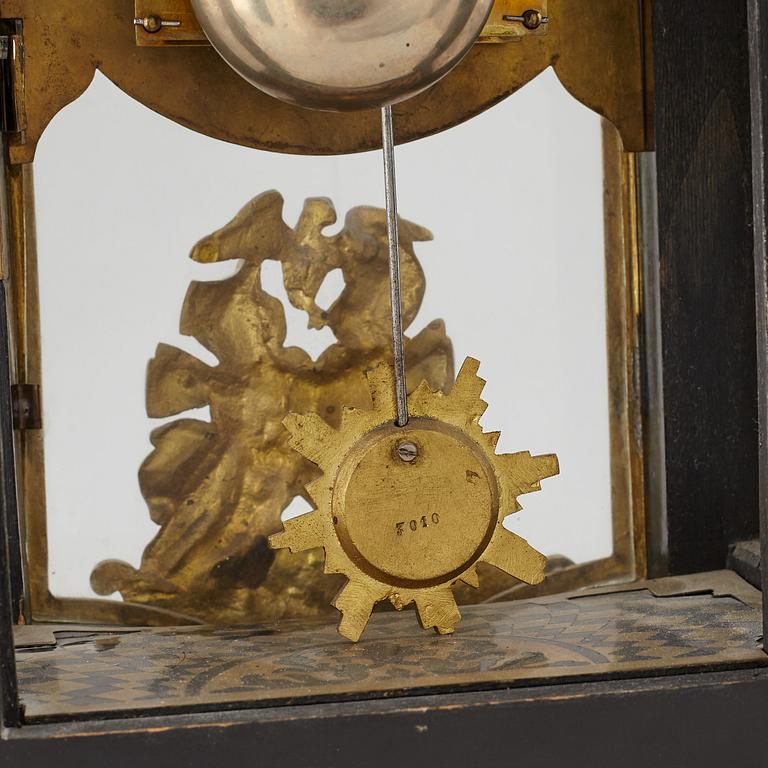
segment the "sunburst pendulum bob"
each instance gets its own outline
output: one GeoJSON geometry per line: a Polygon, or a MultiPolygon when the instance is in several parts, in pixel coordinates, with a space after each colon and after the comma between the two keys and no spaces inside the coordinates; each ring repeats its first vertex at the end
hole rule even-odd
{"type": "Polygon", "coordinates": [[[384,108],[383,134],[389,243],[393,341],[393,366],[381,365],[367,374],[374,409],[368,411],[345,409],[339,430],[332,429],[319,415],[289,415],[285,421],[294,449],[319,466],[324,474],[307,488],[317,510],[286,523],[284,532],[270,537],[270,546],[297,552],[320,547],[325,548],[325,572],[345,574],[349,582],[333,602],[343,615],[338,631],[353,642],[359,640],[376,603],[388,599],[398,610],[415,602],[421,625],[446,635],[452,632],[461,617],[451,589],[458,580],[478,586],[477,563],[486,562],[531,585],[543,581],[546,558],[521,538],[503,528],[504,518],[520,509],[516,497],[540,489],[540,481],[559,472],[556,455],[533,457],[528,453],[497,456],[494,450],[500,434],[484,434],[478,422],[487,405],[480,398],[484,383],[477,375],[479,362],[467,359],[449,395],[433,391],[424,382],[408,399],[401,302],[399,236],[395,189],[394,146],[391,109],[384,108]]]}
{"type": "Polygon", "coordinates": [[[339,430],[333,429],[318,415],[289,415],[285,421],[294,448],[321,468],[323,475],[307,487],[317,509],[285,523],[285,531],[270,538],[270,546],[297,552],[320,547],[325,549],[325,573],[341,573],[350,580],[333,602],[343,615],[338,631],[353,642],[359,639],[377,602],[389,599],[397,610],[415,603],[421,625],[446,635],[452,632],[461,617],[451,589],[459,580],[478,587],[477,564],[486,562],[531,585],[543,581],[546,558],[502,525],[507,516],[520,510],[518,496],[540,489],[540,480],[558,474],[558,460],[552,455],[533,457],[528,452],[504,455],[494,453],[500,433],[484,433],[478,423],[487,405],[480,398],[485,382],[476,375],[480,363],[469,358],[464,364],[450,393],[434,392],[424,382],[409,398],[409,419],[405,428],[398,425],[393,371],[384,364],[368,372],[373,410],[345,409],[339,430]]]}

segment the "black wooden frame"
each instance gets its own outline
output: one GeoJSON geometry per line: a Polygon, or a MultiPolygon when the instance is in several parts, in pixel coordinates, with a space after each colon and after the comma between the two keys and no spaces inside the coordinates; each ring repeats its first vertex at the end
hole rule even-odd
{"type": "Polygon", "coordinates": [[[759,459],[760,463],[759,488],[764,637],[768,638],[768,568],[763,564],[768,564],[768,213],[766,207],[768,200],[768,0],[748,0],[748,21],[750,37],[750,66],[752,138],[754,242],[758,359],[758,372],[760,384],[758,404],[759,420],[759,459]]]}
{"type": "MultiPolygon", "coordinates": [[[[658,383],[658,398],[647,404],[657,411],[664,402],[663,423],[646,434],[648,455],[657,457],[652,489],[658,514],[649,530],[652,576],[724,567],[730,543],[758,536],[758,506],[763,516],[763,562],[768,562],[768,258],[767,248],[768,0],[728,0],[714,4],[697,0],[653,0],[656,167],[646,158],[644,178],[657,178],[657,197],[643,199],[647,220],[658,223],[658,248],[645,248],[656,262],[648,265],[648,285],[647,352],[647,379],[658,383]]],[[[715,765],[764,766],[768,759],[762,719],[768,695],[768,671],[762,669],[688,675],[433,696],[103,722],[16,727],[20,721],[11,633],[18,592],[13,562],[18,540],[13,476],[8,344],[4,286],[0,286],[0,576],[0,692],[2,725],[0,759],[16,765],[131,766],[142,760],[152,765],[210,766],[256,758],[260,764],[344,766],[440,763],[448,765],[554,765],[560,763],[634,766],[663,765],[715,765]]]]}
{"type": "Polygon", "coordinates": [[[551,768],[558,765],[587,766],[620,766],[624,768],[737,766],[741,768],[762,768],[766,765],[764,715],[768,692],[768,670],[608,682],[340,704],[324,704],[252,711],[134,720],[27,727],[14,732],[0,751],[8,766],[54,766],[58,768],[135,768],[137,764],[202,768],[247,764],[260,766],[358,768],[426,765],[480,767],[520,765],[526,768],[551,768]]]}
{"type": "Polygon", "coordinates": [[[648,449],[663,456],[662,502],[657,504],[659,518],[649,530],[649,563],[652,576],[695,572],[724,567],[730,544],[758,537],[758,375],[754,297],[755,285],[752,221],[752,177],[747,0],[708,3],[697,0],[652,0],[658,243],[657,284],[661,352],[658,360],[650,360],[651,375],[660,374],[664,408],[662,442],[648,449]]]}

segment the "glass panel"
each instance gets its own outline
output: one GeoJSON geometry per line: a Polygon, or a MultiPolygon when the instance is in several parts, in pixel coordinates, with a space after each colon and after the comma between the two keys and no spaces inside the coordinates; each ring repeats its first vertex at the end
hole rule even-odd
{"type": "MultiPolygon", "coordinates": [[[[150,451],[149,432],[160,423],[145,416],[145,369],[159,341],[175,345],[212,364],[216,359],[193,339],[178,335],[181,308],[190,280],[217,280],[232,274],[237,264],[195,264],[186,257],[197,240],[226,224],[253,196],[275,187],[285,196],[285,221],[294,226],[307,196],[331,198],[342,222],[348,209],[362,204],[383,206],[382,167],[378,152],[337,158],[295,157],[261,152],[213,141],[155,115],[98,75],[87,93],[55,118],[38,148],[36,175],[51,591],[58,596],[93,596],[88,577],[99,560],[117,558],[138,566],[144,548],[156,532],[137,484],[137,468],[150,451]]],[[[544,483],[544,492],[521,497],[524,511],[510,520],[511,527],[541,551],[585,562],[612,554],[601,121],[569,96],[549,70],[511,98],[461,127],[398,149],[400,215],[433,231],[434,241],[415,245],[427,278],[427,295],[409,337],[437,318],[444,318],[459,366],[467,355],[480,359],[489,407],[482,422],[486,429],[503,431],[499,451],[557,452],[562,475],[544,483]]],[[[305,347],[315,357],[334,340],[330,331],[308,331],[306,313],[288,311],[288,343],[305,347]]],[[[264,269],[264,289],[280,297],[280,271],[277,264],[264,269]]],[[[337,275],[323,290],[328,302],[341,287],[337,275]]]]}

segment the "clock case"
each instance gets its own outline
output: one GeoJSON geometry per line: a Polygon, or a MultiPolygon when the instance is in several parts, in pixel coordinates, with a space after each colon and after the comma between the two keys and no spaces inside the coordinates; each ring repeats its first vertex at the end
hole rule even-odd
{"type": "MultiPolygon", "coordinates": [[[[542,606],[550,620],[577,606],[582,618],[594,610],[615,633],[606,639],[591,624],[574,644],[587,652],[601,648],[610,663],[585,669],[554,663],[545,672],[478,674],[489,658],[504,658],[505,647],[479,649],[474,665],[469,644],[435,677],[417,684],[397,655],[388,659],[392,674],[383,684],[298,691],[271,681],[285,695],[220,698],[150,699],[151,689],[134,706],[118,699],[111,709],[82,709],[82,680],[68,692],[70,705],[36,715],[24,707],[26,681],[18,676],[17,655],[34,651],[60,694],[64,668],[76,658],[77,639],[107,649],[115,633],[77,623],[55,641],[64,663],[48,662],[49,636],[14,644],[23,631],[25,582],[22,553],[32,544],[20,536],[18,432],[39,429],[36,388],[18,377],[19,340],[12,322],[16,274],[9,263],[21,200],[13,193],[47,120],[81,88],[77,77],[58,105],[44,98],[31,69],[21,70],[15,47],[47,21],[101,30],[102,44],[131,58],[137,72],[148,63],[112,36],[106,18],[61,20],[67,3],[0,2],[4,27],[3,106],[7,182],[3,204],[6,261],[0,294],[2,517],[0,532],[0,689],[2,704],[0,756],[17,764],[97,765],[162,764],[208,765],[246,759],[286,765],[385,765],[435,759],[449,765],[517,760],[534,766],[564,761],[715,765],[723,761],[762,766],[768,753],[760,722],[768,687],[761,623],[765,573],[760,567],[768,530],[768,449],[766,221],[766,122],[768,115],[768,0],[711,4],[670,0],[636,4],[633,45],[606,33],[618,10],[615,2],[575,3],[549,1],[548,14],[562,20],[561,51],[544,51],[536,67],[556,61],[564,81],[582,65],[571,92],[611,120],[634,155],[632,169],[638,216],[636,227],[643,295],[637,321],[642,434],[643,558],[634,583],[513,603],[479,608],[468,616],[479,636],[514,616],[513,625],[538,627],[536,613],[542,606]],[[635,78],[611,71],[600,83],[584,74],[600,50],[633,57],[635,78]],[[659,646],[684,636],[687,624],[695,629],[698,655],[691,664],[658,652],[659,646]]],[[[308,146],[279,105],[264,101],[260,108],[277,110],[282,146],[269,146],[274,137],[255,137],[253,144],[294,151],[348,151],[376,146],[370,115],[344,133],[331,132],[335,146],[308,146]]],[[[498,80],[456,115],[432,110],[428,126],[403,114],[404,138],[416,138],[471,116],[517,86],[498,80]]],[[[141,99],[169,116],[195,126],[194,104],[167,103],[159,92],[141,99]]],[[[199,49],[181,63],[172,44],[162,49],[162,68],[191,67],[208,54],[199,49]]],[[[132,648],[188,642],[134,629],[132,648]]],[[[199,664],[218,662],[217,639],[197,646],[199,664]]],[[[144,86],[128,66],[123,86],[129,93],[144,86]]],[[[462,92],[460,70],[438,87],[462,92]]],[[[279,636],[270,640],[277,658],[293,641],[279,636]]],[[[91,66],[68,56],[62,58],[74,71],[91,66]]],[[[415,639],[417,672],[424,664],[424,650],[415,639]]],[[[122,17],[135,10],[112,0],[122,17]]],[[[85,679],[98,679],[89,657],[85,679]]],[[[267,643],[251,635],[254,653],[267,643]]],[[[109,71],[109,56],[93,55],[109,71]]],[[[119,693],[129,687],[124,679],[114,684],[119,693]]]]}

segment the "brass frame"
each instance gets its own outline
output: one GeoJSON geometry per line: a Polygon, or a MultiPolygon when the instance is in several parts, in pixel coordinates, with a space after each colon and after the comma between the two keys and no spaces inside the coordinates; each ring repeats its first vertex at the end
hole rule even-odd
{"type": "MultiPolygon", "coordinates": [[[[309,111],[280,102],[256,89],[233,72],[211,47],[181,46],[137,47],[134,29],[134,3],[129,0],[102,0],[98,3],[84,3],[80,0],[0,0],[0,16],[18,22],[22,29],[23,55],[18,56],[14,82],[21,84],[15,111],[24,128],[10,139],[8,151],[13,165],[33,161],[36,144],[52,117],[87,90],[97,68],[129,95],[158,112],[201,133],[245,146],[299,154],[336,154],[378,149],[381,143],[380,118],[377,109],[345,114],[309,111]]],[[[398,142],[410,141],[445,130],[476,115],[510,95],[551,65],[570,94],[618,127],[627,150],[644,151],[652,144],[650,92],[646,69],[643,13],[649,0],[547,0],[550,21],[545,34],[527,34],[517,43],[475,46],[461,64],[433,88],[395,107],[398,142]]]]}
{"type": "MultiPolygon", "coordinates": [[[[645,578],[646,572],[645,526],[639,332],[642,296],[638,209],[637,155],[624,152],[618,131],[604,120],[604,142],[606,274],[612,509],[614,552],[610,557],[556,571],[538,588],[522,584],[491,599],[496,600],[562,592],[589,585],[606,584],[645,578]]],[[[23,521],[25,548],[26,597],[25,620],[137,625],[168,625],[170,616],[160,609],[110,600],[65,598],[51,595],[49,587],[43,432],[39,430],[17,431],[20,508],[23,521]]],[[[8,174],[11,242],[10,271],[13,309],[12,324],[16,352],[15,369],[18,383],[42,383],[36,244],[34,230],[34,189],[31,165],[11,166],[8,174]]]]}

